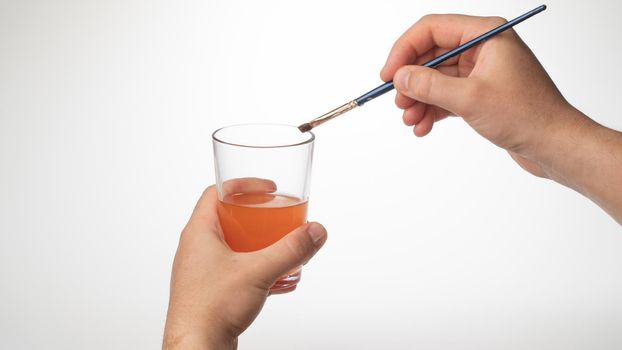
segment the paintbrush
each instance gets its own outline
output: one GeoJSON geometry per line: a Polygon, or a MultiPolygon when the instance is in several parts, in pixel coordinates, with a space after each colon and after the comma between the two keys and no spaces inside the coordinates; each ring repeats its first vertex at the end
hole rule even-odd
{"type": "MultiPolygon", "coordinates": [[[[462,53],[506,30],[545,10],[547,5],[542,5],[512,20],[489,31],[476,38],[469,41],[464,44],[441,55],[427,62],[422,66],[433,68],[438,67],[441,63],[462,53]]],[[[298,127],[301,132],[306,132],[332,119],[366,103],[394,89],[393,81],[390,81],[383,84],[355,99],[337,108],[336,108],[321,116],[301,125],[298,127]]]]}

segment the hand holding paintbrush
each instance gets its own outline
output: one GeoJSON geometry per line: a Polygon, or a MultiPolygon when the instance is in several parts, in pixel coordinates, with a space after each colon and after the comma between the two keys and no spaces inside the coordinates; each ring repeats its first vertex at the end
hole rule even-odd
{"type": "MultiPolygon", "coordinates": [[[[520,16],[489,31],[476,38],[469,41],[452,50],[429,61],[422,66],[426,67],[435,68],[447,60],[459,55],[464,52],[506,30],[545,10],[547,5],[542,5],[520,16]]],[[[353,100],[341,106],[336,108],[321,116],[299,126],[300,132],[306,132],[330,120],[370,101],[377,97],[382,95],[394,89],[393,81],[389,81],[353,100]]]]}

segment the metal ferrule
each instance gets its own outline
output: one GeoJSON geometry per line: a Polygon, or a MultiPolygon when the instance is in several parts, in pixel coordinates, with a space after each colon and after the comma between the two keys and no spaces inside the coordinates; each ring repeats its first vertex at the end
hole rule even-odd
{"type": "Polygon", "coordinates": [[[353,100],[339,107],[338,107],[323,115],[310,121],[309,124],[313,127],[323,124],[325,122],[345,113],[359,106],[356,101],[357,100],[353,100]]]}

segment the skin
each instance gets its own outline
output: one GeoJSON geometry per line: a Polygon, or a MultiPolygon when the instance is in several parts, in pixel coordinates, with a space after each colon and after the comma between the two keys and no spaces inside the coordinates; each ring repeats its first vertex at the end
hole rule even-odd
{"type": "Polygon", "coordinates": [[[565,100],[533,53],[513,30],[509,30],[445,63],[436,70],[419,66],[434,57],[478,36],[507,21],[498,17],[476,17],[457,15],[428,15],[417,22],[396,41],[381,72],[381,78],[386,81],[393,80],[397,91],[395,104],[403,110],[403,122],[412,127],[415,135],[421,137],[429,134],[435,123],[449,116],[460,116],[478,133],[496,145],[508,151],[511,157],[525,170],[536,176],[550,179],[569,187],[588,197],[610,214],[618,223],[622,223],[622,134],[598,124],[576,109],[565,100]]]}
{"type": "MultiPolygon", "coordinates": [[[[172,270],[170,297],[163,344],[163,349],[237,349],[237,338],[255,319],[269,295],[269,289],[280,276],[305,263],[317,252],[326,241],[327,233],[323,226],[317,223],[309,223],[298,228],[271,246],[259,251],[250,253],[236,253],[229,249],[224,240],[217,215],[217,191],[212,185],[202,195],[181,235],[172,270]]],[[[273,182],[259,179],[244,179],[223,185],[224,191],[243,192],[274,192],[276,188],[273,182]]]]}
{"type": "MultiPolygon", "coordinates": [[[[581,193],[595,202],[622,225],[622,134],[598,124],[576,109],[565,100],[535,56],[514,31],[510,30],[445,63],[436,70],[417,66],[505,22],[502,18],[489,18],[454,15],[431,15],[421,19],[397,40],[380,75],[384,81],[393,80],[397,91],[395,104],[403,110],[403,121],[420,137],[427,135],[435,123],[449,116],[460,116],[478,133],[496,145],[506,150],[521,167],[533,175],[554,180],[581,193]]],[[[309,260],[326,241],[326,231],[320,224],[313,223],[302,226],[275,244],[261,251],[250,253],[234,253],[225,244],[216,213],[217,196],[214,188],[210,187],[204,192],[182,234],[173,267],[170,299],[163,349],[233,349],[237,347],[237,338],[253,321],[265,302],[270,286],[282,275],[309,260]]],[[[272,182],[259,179],[243,179],[224,186],[225,191],[256,191],[273,192],[275,188],[272,182]]]]}

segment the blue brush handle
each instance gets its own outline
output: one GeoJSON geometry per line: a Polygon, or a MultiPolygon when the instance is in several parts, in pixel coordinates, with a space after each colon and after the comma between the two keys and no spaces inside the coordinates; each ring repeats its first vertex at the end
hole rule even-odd
{"type": "MultiPolygon", "coordinates": [[[[462,53],[490,38],[506,30],[543,11],[547,8],[546,5],[542,5],[534,9],[476,38],[471,40],[466,43],[431,60],[423,65],[425,67],[435,68],[445,61],[462,53]]],[[[360,106],[394,89],[393,81],[389,81],[381,85],[359,97],[355,100],[358,106],[360,106]]]]}

